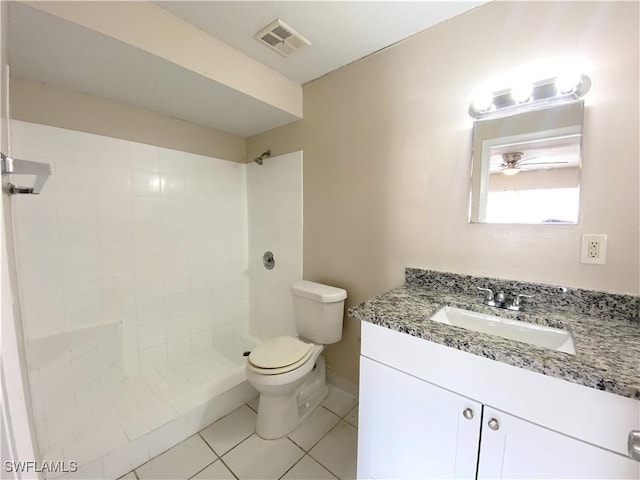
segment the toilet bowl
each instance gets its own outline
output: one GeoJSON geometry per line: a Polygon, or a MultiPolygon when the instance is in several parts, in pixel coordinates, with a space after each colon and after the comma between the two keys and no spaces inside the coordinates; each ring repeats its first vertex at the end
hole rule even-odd
{"type": "Polygon", "coordinates": [[[305,343],[292,337],[279,337],[261,345],[250,354],[246,369],[247,379],[260,394],[259,414],[256,423],[256,433],[261,437],[267,439],[273,439],[281,437],[291,432],[325,397],[328,391],[325,378],[324,358],[320,355],[325,346],[305,343]],[[285,366],[262,368],[253,364],[251,357],[257,352],[268,349],[277,349],[284,339],[303,343],[309,347],[304,356],[285,366]]]}
{"type": "Polygon", "coordinates": [[[294,298],[294,314],[299,337],[281,336],[267,341],[255,348],[248,357],[245,369],[248,381],[260,394],[258,413],[256,423],[256,433],[261,437],[267,439],[276,439],[286,435],[295,429],[313,409],[317,407],[327,395],[325,359],[321,354],[325,345],[339,341],[342,333],[342,320],[346,290],[306,281],[301,281],[293,285],[291,290],[294,298]]]}

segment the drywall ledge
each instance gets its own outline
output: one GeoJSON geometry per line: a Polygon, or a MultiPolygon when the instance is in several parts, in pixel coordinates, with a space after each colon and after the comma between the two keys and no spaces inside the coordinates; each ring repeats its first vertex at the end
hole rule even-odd
{"type": "Polygon", "coordinates": [[[10,89],[11,117],[17,120],[43,124],[154,145],[242,163],[245,161],[245,142],[243,138],[211,128],[169,117],[147,110],[23,79],[11,77],[10,89]]]}
{"type": "Polygon", "coordinates": [[[150,2],[37,2],[26,2],[29,6],[103,34],[168,61],[272,106],[298,118],[302,118],[303,107],[302,98],[302,87],[278,72],[264,65],[150,2]]]}

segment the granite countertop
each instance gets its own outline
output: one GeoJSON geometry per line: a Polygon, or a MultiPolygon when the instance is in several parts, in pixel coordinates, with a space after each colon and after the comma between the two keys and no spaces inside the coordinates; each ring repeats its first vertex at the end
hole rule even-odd
{"type": "Polygon", "coordinates": [[[561,309],[552,307],[546,308],[538,305],[530,311],[518,312],[486,306],[478,299],[469,295],[432,291],[423,285],[406,284],[349,309],[349,315],[354,318],[428,340],[433,342],[528,370],[600,390],[640,400],[640,323],[623,318],[602,318],[565,306],[561,309]],[[475,332],[429,320],[430,316],[445,305],[568,330],[573,333],[576,355],[554,351],[499,337],[475,332]]]}

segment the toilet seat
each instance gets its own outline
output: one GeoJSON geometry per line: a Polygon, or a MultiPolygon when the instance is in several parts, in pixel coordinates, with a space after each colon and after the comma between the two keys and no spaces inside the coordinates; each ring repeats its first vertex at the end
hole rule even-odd
{"type": "Polygon", "coordinates": [[[265,375],[272,375],[284,373],[294,370],[302,365],[309,359],[312,354],[312,344],[305,343],[296,338],[289,336],[283,336],[268,341],[260,345],[252,351],[248,358],[248,365],[251,370],[257,373],[265,375]]]}

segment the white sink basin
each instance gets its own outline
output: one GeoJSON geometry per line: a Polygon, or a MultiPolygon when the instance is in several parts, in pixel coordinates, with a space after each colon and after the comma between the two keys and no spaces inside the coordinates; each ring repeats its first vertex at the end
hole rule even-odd
{"type": "Polygon", "coordinates": [[[575,355],[574,341],[570,332],[555,328],[474,312],[453,307],[445,306],[437,311],[430,319],[434,321],[463,328],[468,330],[495,335],[500,337],[575,355]]]}

